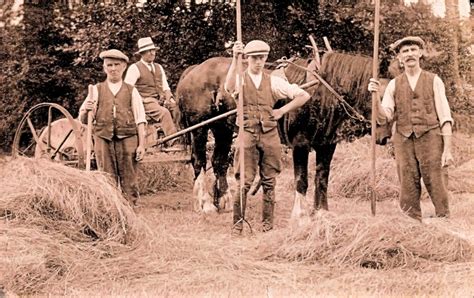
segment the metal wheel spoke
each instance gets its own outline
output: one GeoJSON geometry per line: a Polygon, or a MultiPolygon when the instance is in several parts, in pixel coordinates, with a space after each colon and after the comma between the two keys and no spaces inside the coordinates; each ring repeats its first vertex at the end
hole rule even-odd
{"type": "Polygon", "coordinates": [[[43,152],[44,150],[44,144],[40,141],[33,124],[30,118],[28,116],[27,119],[26,119],[31,132],[36,143],[40,148],[43,152]]]}

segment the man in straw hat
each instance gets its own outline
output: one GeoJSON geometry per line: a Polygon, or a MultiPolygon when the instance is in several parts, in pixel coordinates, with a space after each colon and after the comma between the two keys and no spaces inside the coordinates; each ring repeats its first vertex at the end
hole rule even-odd
{"type": "MultiPolygon", "coordinates": [[[[449,210],[447,184],[447,177],[443,169],[452,163],[451,143],[452,127],[453,121],[446,96],[443,81],[436,75],[420,68],[420,62],[425,43],[420,37],[409,36],[396,41],[390,48],[396,53],[400,63],[404,67],[404,72],[389,82],[383,96],[382,102],[378,104],[378,124],[383,124],[387,121],[396,121],[396,131],[393,137],[399,179],[401,184],[400,199],[400,208],[411,217],[421,221],[422,217],[420,204],[421,184],[420,180],[422,178],[434,205],[437,217],[449,217],[449,210]]],[[[371,92],[378,92],[380,83],[372,78],[368,88],[371,92]]]]}
{"type": "Polygon", "coordinates": [[[146,37],[138,39],[138,50],[136,53],[141,56],[141,60],[131,65],[128,69],[125,78],[125,82],[136,87],[143,99],[146,115],[156,122],[160,123],[165,135],[171,135],[177,131],[170,112],[166,107],[160,105],[159,101],[164,98],[164,103],[171,109],[176,109],[176,103],[173,98],[164,70],[160,64],[154,62],[157,48],[150,37],[146,37]]]}
{"type": "MultiPolygon", "coordinates": [[[[244,48],[242,43],[237,41],[233,47],[233,59],[226,78],[225,89],[235,96],[239,89],[239,83],[237,79],[237,56],[243,53],[248,63],[248,67],[243,76],[243,110],[244,124],[239,124],[244,126],[243,140],[244,144],[244,164],[245,168],[244,179],[244,190],[242,207],[240,203],[240,186],[236,192],[233,208],[233,233],[240,234],[243,227],[242,220],[245,214],[246,196],[255,178],[258,166],[263,188],[262,228],[265,232],[273,229],[273,215],[274,211],[276,178],[281,169],[281,145],[277,127],[277,122],[284,114],[305,104],[310,97],[308,93],[294,84],[290,84],[282,78],[264,72],[264,66],[269,54],[270,48],[268,44],[260,40],[252,40],[244,48]],[[273,109],[277,99],[289,98],[291,101],[279,109],[273,109]]],[[[236,171],[236,179],[240,178],[239,167],[239,152],[236,152],[236,163],[234,167],[236,171]]]]}
{"type": "Polygon", "coordinates": [[[93,86],[80,109],[79,118],[84,124],[87,120],[87,112],[92,111],[94,122],[94,150],[99,170],[109,173],[120,185],[122,190],[130,202],[135,205],[138,196],[136,172],[137,162],[141,160],[145,153],[145,130],[146,118],[142,99],[136,88],[122,81],[123,74],[127,66],[128,57],[119,50],[113,49],[101,52],[99,56],[103,59],[103,69],[107,76],[106,80],[93,86]]]}

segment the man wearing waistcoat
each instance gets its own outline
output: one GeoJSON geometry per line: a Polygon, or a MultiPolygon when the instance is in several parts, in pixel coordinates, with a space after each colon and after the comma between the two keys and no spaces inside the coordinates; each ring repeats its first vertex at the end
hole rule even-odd
{"type": "MultiPolygon", "coordinates": [[[[243,76],[243,113],[244,123],[237,123],[244,126],[243,139],[244,146],[244,165],[245,169],[244,178],[244,190],[242,207],[240,203],[240,186],[237,187],[233,208],[233,234],[240,234],[242,231],[246,205],[246,196],[255,178],[258,167],[263,189],[262,224],[262,229],[265,233],[273,228],[273,215],[274,211],[276,178],[281,170],[281,145],[277,127],[277,122],[284,114],[305,104],[310,97],[308,93],[294,84],[290,84],[282,78],[264,73],[264,66],[269,54],[270,48],[268,44],[260,40],[252,40],[244,48],[242,42],[236,42],[233,48],[233,59],[226,78],[225,87],[226,91],[236,96],[240,83],[237,79],[237,56],[243,53],[248,63],[248,67],[243,76]],[[291,98],[289,103],[278,109],[273,108],[278,99],[291,98]]],[[[236,180],[240,180],[239,165],[239,148],[235,156],[236,163],[234,164],[236,180]]]]}
{"type": "MultiPolygon", "coordinates": [[[[420,221],[422,217],[420,202],[421,188],[421,177],[434,204],[436,217],[449,217],[449,210],[447,184],[447,177],[443,168],[449,165],[453,162],[451,147],[452,126],[453,122],[443,82],[437,75],[421,69],[420,62],[425,44],[420,37],[409,36],[395,42],[391,47],[397,54],[400,62],[405,72],[389,82],[382,99],[378,106],[378,123],[383,125],[387,121],[396,121],[396,131],[393,137],[398,174],[401,186],[400,195],[400,207],[409,216],[420,221]]],[[[372,78],[369,87],[369,91],[378,91],[379,83],[372,78]]]]}
{"type": "Polygon", "coordinates": [[[136,88],[122,81],[122,76],[127,66],[128,57],[119,50],[113,49],[99,53],[103,61],[103,69],[107,76],[106,80],[93,86],[92,93],[88,95],[80,109],[79,118],[83,123],[87,123],[87,112],[91,111],[93,115],[94,150],[99,170],[109,173],[118,184],[128,200],[135,206],[138,196],[136,172],[137,162],[141,160],[145,153],[145,131],[146,117],[141,97],[136,88]]]}
{"type": "Polygon", "coordinates": [[[164,133],[167,136],[176,132],[177,130],[172,118],[170,111],[159,103],[163,98],[165,104],[171,109],[176,109],[176,104],[173,98],[164,70],[160,64],[154,62],[157,48],[150,37],[146,37],[138,40],[138,49],[137,53],[141,56],[141,60],[131,65],[128,69],[124,80],[126,83],[136,87],[143,99],[146,115],[156,122],[160,123],[164,133]]]}

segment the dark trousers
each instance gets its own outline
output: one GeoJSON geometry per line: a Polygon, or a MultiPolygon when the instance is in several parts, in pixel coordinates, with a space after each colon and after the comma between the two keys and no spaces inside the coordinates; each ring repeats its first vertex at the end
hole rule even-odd
{"type": "Polygon", "coordinates": [[[396,132],[393,139],[398,173],[401,186],[400,197],[400,206],[402,210],[415,219],[421,220],[422,216],[420,204],[421,186],[421,178],[422,178],[435,208],[436,215],[440,217],[449,216],[449,210],[447,184],[447,171],[441,167],[441,160],[443,149],[443,142],[439,127],[427,132],[417,139],[414,134],[407,138],[396,132]]]}
{"type": "Polygon", "coordinates": [[[260,125],[254,127],[245,129],[243,134],[244,152],[244,192],[241,205],[240,192],[240,168],[239,153],[240,148],[238,146],[235,155],[235,174],[238,184],[235,198],[234,199],[234,212],[233,216],[234,224],[245,216],[246,200],[247,194],[256,176],[258,167],[264,194],[263,222],[268,221],[269,216],[273,217],[273,207],[275,199],[274,191],[276,184],[276,178],[281,170],[281,145],[279,136],[276,128],[266,133],[263,133],[260,125]],[[265,216],[265,208],[268,214],[265,216]]]}
{"type": "Polygon", "coordinates": [[[130,136],[132,137],[120,138],[115,137],[110,141],[99,137],[95,137],[94,149],[99,170],[110,174],[115,182],[120,186],[127,199],[134,203],[138,195],[137,180],[137,172],[136,149],[138,145],[138,136],[130,136]]]}

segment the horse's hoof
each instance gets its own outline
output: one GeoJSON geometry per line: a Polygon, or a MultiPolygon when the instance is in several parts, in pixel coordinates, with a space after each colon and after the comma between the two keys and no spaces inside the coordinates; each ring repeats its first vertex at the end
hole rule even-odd
{"type": "Polygon", "coordinates": [[[219,211],[222,212],[229,212],[233,210],[232,201],[232,195],[230,191],[228,189],[225,194],[221,197],[219,199],[219,211]]]}

